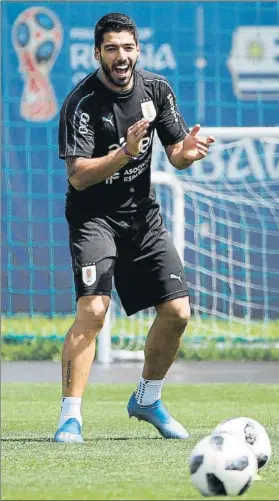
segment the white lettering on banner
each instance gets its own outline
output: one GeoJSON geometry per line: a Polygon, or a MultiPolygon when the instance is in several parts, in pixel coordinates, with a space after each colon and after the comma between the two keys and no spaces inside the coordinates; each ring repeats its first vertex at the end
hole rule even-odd
{"type": "MultiPolygon", "coordinates": [[[[83,27],[75,27],[70,30],[70,37],[71,41],[70,46],[70,66],[74,72],[72,78],[72,82],[76,84],[90,72],[97,68],[99,64],[95,59],[94,54],[93,31],[90,29],[83,27]]],[[[154,35],[154,30],[148,26],[143,28],[139,28],[139,39],[141,43],[141,54],[139,58],[139,66],[148,70],[159,71],[169,68],[170,69],[176,68],[176,62],[172,48],[170,44],[166,43],[157,46],[149,40],[154,35]]]]}
{"type": "Polygon", "coordinates": [[[204,162],[198,162],[194,164],[191,170],[191,177],[198,181],[216,181],[222,178],[235,182],[242,181],[251,176],[257,180],[262,180],[266,178],[274,179],[279,178],[279,169],[275,169],[275,154],[272,162],[271,157],[268,163],[265,151],[259,154],[252,140],[246,139],[229,151],[229,155],[224,155],[224,151],[227,152],[229,150],[217,149],[209,151],[207,158],[204,162]],[[207,171],[210,166],[210,172],[207,171]]]}
{"type": "MultiPolygon", "coordinates": [[[[196,162],[184,173],[195,181],[206,182],[210,181],[213,182],[222,179],[233,182],[242,181],[249,177],[253,177],[256,180],[262,180],[266,179],[275,180],[279,179],[279,147],[276,143],[261,141],[258,150],[257,145],[258,142],[247,138],[235,143],[230,147],[224,148],[221,141],[216,142],[208,154],[205,160],[196,162]]],[[[151,168],[154,170],[162,170],[173,173],[175,172],[174,167],[171,165],[159,140],[157,134],[155,134],[153,148],[151,168]]]]}
{"type": "Polygon", "coordinates": [[[261,180],[265,177],[261,162],[256,150],[254,143],[247,139],[240,142],[240,144],[236,146],[230,157],[230,169],[227,175],[229,176],[228,179],[233,180],[231,181],[242,179],[252,174],[252,170],[254,175],[256,174],[257,179],[261,180]],[[245,163],[246,167],[242,167],[243,162],[240,158],[246,155],[245,163]]]}
{"type": "Polygon", "coordinates": [[[93,29],[83,28],[72,28],[70,31],[70,38],[73,39],[81,39],[93,41],[94,39],[94,31],[93,29]]]}
{"type": "Polygon", "coordinates": [[[160,71],[167,68],[174,69],[176,66],[176,61],[172,49],[170,45],[165,43],[161,45],[157,50],[153,44],[142,44],[141,47],[142,52],[139,58],[139,66],[146,69],[155,70],[160,71]]]}
{"type": "Polygon", "coordinates": [[[216,149],[209,152],[205,161],[206,165],[210,164],[211,171],[209,172],[205,170],[205,165],[200,162],[195,162],[191,168],[191,172],[189,172],[191,176],[194,179],[198,181],[214,181],[219,179],[224,176],[225,168],[225,162],[222,156],[222,152],[216,149]]]}
{"type": "Polygon", "coordinates": [[[264,157],[266,161],[266,168],[267,172],[269,175],[270,179],[279,179],[279,156],[278,145],[271,143],[266,143],[265,146],[265,153],[264,157]]]}
{"type": "MultiPolygon", "coordinates": [[[[71,28],[70,31],[70,38],[73,39],[82,39],[92,41],[94,40],[94,30],[91,28],[77,27],[79,28],[71,28]]],[[[146,28],[138,28],[138,32],[139,40],[141,41],[148,40],[153,34],[153,29],[148,27],[146,28]]]]}
{"type": "MultiPolygon", "coordinates": [[[[93,45],[86,43],[75,43],[70,45],[70,65],[73,70],[75,70],[81,67],[82,68],[89,71],[91,70],[94,63],[94,50],[93,45]]],[[[97,67],[97,61],[95,65],[97,67]]]]}

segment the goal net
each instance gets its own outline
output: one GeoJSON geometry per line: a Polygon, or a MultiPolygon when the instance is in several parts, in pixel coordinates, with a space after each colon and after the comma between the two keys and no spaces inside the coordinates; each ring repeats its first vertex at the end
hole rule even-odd
{"type": "MultiPolygon", "coordinates": [[[[186,337],[201,343],[208,339],[227,340],[233,338],[267,340],[278,330],[279,306],[279,140],[278,129],[242,128],[221,128],[202,132],[215,134],[217,141],[204,161],[193,165],[191,169],[176,174],[168,162],[159,144],[155,143],[153,166],[153,183],[160,203],[164,221],[184,262],[185,271],[187,275],[192,309],[192,318],[186,332],[186,337]]],[[[100,345],[100,358],[106,360],[111,356],[115,359],[131,358],[142,358],[145,336],[154,318],[155,312],[153,308],[139,313],[127,319],[116,294],[114,294],[109,320],[106,325],[100,345]],[[111,339],[111,355],[106,350],[111,339]]]]}
{"type": "MultiPolygon", "coordinates": [[[[267,339],[271,336],[278,338],[279,302],[279,129],[274,128],[231,128],[203,129],[203,134],[214,134],[217,139],[205,160],[195,163],[186,171],[176,171],[169,163],[163,148],[157,138],[154,145],[152,170],[154,185],[165,224],[182,258],[187,276],[192,309],[192,317],[184,337],[185,342],[205,344],[207,339],[267,339]]],[[[75,297],[68,245],[67,226],[64,217],[64,164],[53,169],[53,154],[48,145],[54,140],[47,136],[46,148],[49,153],[48,169],[40,168],[40,151],[31,152],[23,146],[26,163],[25,174],[13,168],[8,156],[4,166],[2,208],[2,290],[3,334],[16,335],[51,336],[62,340],[73,320],[75,311],[75,297]]],[[[145,338],[156,311],[152,308],[127,318],[115,290],[113,298],[106,322],[98,341],[98,357],[101,362],[127,358],[142,358],[145,338]]],[[[26,144],[31,144],[30,129],[26,129],[26,144]]]]}

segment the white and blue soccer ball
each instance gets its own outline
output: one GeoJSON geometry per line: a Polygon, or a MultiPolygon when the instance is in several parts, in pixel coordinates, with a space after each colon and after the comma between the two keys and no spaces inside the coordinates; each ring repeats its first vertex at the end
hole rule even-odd
{"type": "Polygon", "coordinates": [[[265,466],[266,466],[270,459],[272,451],[270,440],[265,427],[256,420],[246,417],[237,417],[225,421],[217,425],[217,426],[213,431],[213,433],[225,432],[236,435],[234,436],[250,445],[256,456],[259,470],[265,466]]]}
{"type": "Polygon", "coordinates": [[[236,436],[228,433],[217,433],[207,436],[200,441],[193,450],[189,461],[189,465],[191,480],[196,489],[204,496],[238,496],[244,493],[253,483],[256,478],[258,469],[255,455],[250,446],[243,441],[239,440],[236,436]]]}

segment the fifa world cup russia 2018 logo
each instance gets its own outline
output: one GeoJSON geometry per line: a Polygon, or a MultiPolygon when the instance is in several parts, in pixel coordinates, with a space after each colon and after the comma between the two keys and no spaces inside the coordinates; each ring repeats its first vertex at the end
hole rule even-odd
{"type": "Polygon", "coordinates": [[[61,24],[54,12],[44,7],[36,6],[27,9],[20,13],[14,23],[12,31],[12,41],[19,60],[19,71],[23,74],[24,86],[20,106],[20,113],[22,117],[29,121],[41,122],[50,120],[57,114],[57,102],[53,87],[49,79],[49,75],[61,48],[63,33],[61,24]]]}

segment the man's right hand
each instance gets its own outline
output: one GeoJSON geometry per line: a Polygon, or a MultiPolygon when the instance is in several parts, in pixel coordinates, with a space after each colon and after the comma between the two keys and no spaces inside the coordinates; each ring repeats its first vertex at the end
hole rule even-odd
{"type": "Polygon", "coordinates": [[[148,128],[150,122],[149,121],[145,119],[141,119],[133,125],[132,126],[128,128],[127,135],[127,150],[130,155],[135,157],[139,155],[141,146],[141,141],[146,134],[146,132],[148,128]]]}

